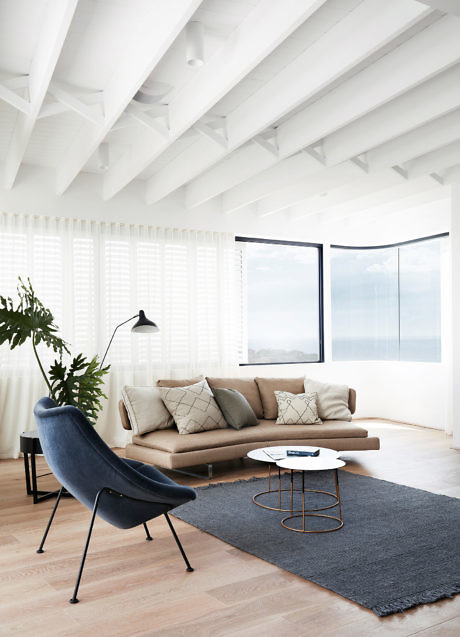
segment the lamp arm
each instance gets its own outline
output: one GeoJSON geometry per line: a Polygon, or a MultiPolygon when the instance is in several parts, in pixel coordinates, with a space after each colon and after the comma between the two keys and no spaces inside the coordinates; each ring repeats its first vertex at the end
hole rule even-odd
{"type": "Polygon", "coordinates": [[[100,365],[99,369],[102,369],[103,365],[104,362],[112,342],[116,332],[118,328],[139,316],[139,314],[137,314],[116,326],[113,332],[105,352],[101,362],[100,365]]]}

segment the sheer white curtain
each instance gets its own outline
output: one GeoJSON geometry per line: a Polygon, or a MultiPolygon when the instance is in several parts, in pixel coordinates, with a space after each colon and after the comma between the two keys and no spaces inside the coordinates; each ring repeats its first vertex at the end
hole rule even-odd
{"type": "MultiPolygon", "coordinates": [[[[7,214],[0,215],[0,295],[15,298],[18,274],[31,280],[37,295],[53,313],[64,339],[68,341],[74,354],[81,352],[90,357],[97,353],[101,356],[116,325],[142,310],[161,327],[158,334],[131,334],[129,323],[118,330],[107,358],[112,367],[104,388],[108,398],[98,421],[97,430],[110,445],[124,445],[128,436],[121,428],[117,408],[122,384],[151,385],[157,377],[178,377],[199,374],[234,374],[238,359],[240,303],[239,282],[235,265],[236,253],[233,235],[226,234],[7,214]]],[[[10,352],[7,343],[0,347],[0,457],[17,457],[19,448],[20,431],[34,429],[32,410],[37,399],[47,392],[33,359],[30,342],[10,352]]],[[[53,358],[53,353],[43,347],[40,352],[47,369],[53,358]]]]}

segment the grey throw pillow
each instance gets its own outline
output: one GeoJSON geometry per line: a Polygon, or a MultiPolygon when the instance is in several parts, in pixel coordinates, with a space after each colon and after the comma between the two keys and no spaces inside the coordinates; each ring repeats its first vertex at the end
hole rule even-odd
{"type": "Polygon", "coordinates": [[[213,388],[212,390],[216,401],[223,414],[226,421],[230,427],[238,430],[244,427],[258,425],[258,421],[253,410],[245,397],[237,390],[229,388],[213,388]]]}

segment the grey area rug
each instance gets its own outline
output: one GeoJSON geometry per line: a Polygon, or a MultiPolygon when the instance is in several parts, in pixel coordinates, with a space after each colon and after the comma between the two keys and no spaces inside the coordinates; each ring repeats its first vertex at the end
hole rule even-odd
{"type": "MultiPolygon", "coordinates": [[[[460,499],[443,496],[377,479],[339,471],[339,477],[342,505],[343,528],[332,533],[300,534],[283,528],[279,521],[288,514],[263,509],[253,504],[252,496],[257,492],[266,490],[267,480],[260,478],[197,488],[197,499],[173,511],[175,516],[234,546],[337,593],[383,616],[406,610],[414,606],[453,596],[460,591],[460,499]]],[[[308,473],[305,486],[334,492],[333,472],[308,473]]],[[[324,496],[313,494],[309,497],[310,508],[332,503],[324,496]]],[[[333,526],[333,520],[308,518],[308,524],[318,524],[333,526]]],[[[276,506],[277,496],[270,494],[263,496],[262,502],[276,506]]],[[[287,473],[282,477],[284,489],[289,486],[289,477],[287,473]]],[[[283,508],[289,508],[288,496],[285,492],[283,508]]],[[[321,513],[337,515],[335,508],[321,513]]],[[[273,480],[272,489],[278,484],[273,480]]]]}

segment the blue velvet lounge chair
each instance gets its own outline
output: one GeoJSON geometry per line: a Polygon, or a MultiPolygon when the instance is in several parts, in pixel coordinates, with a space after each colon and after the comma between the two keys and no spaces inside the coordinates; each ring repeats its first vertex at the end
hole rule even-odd
{"type": "Polygon", "coordinates": [[[48,465],[62,486],[59,493],[37,553],[43,553],[43,547],[64,489],[92,511],[87,537],[73,595],[69,603],[78,603],[77,595],[96,514],[114,526],[125,529],[143,525],[146,533],[146,540],[152,540],[146,523],[157,516],[164,515],[185,562],[187,571],[193,571],[168,515],[169,510],[196,498],[196,493],[193,489],[176,483],[151,466],[135,460],[119,458],[102,440],[85,417],[77,408],[70,406],[57,407],[55,402],[49,398],[41,398],[34,410],[41,446],[48,465]]]}

